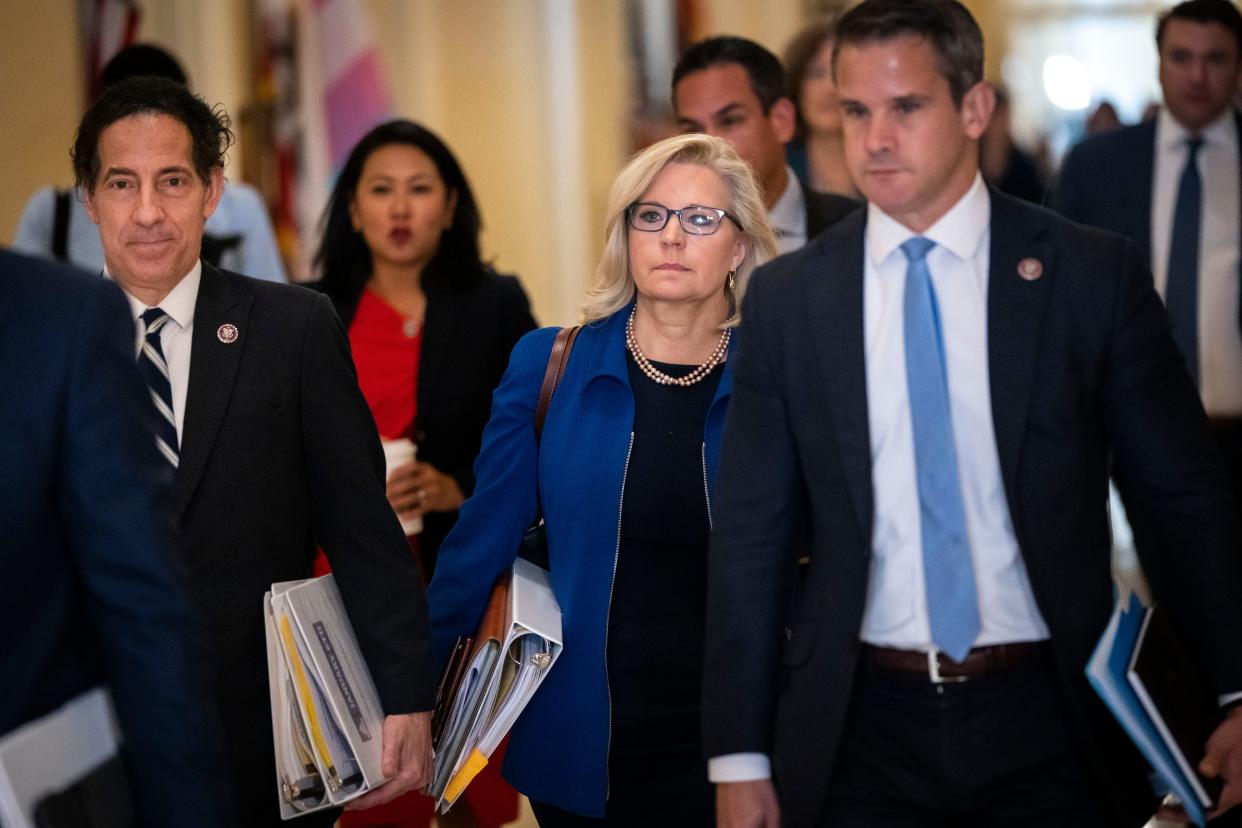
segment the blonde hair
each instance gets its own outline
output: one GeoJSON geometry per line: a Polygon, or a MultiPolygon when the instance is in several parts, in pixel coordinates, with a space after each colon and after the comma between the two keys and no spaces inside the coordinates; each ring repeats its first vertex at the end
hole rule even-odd
{"type": "Polygon", "coordinates": [[[721,178],[729,194],[729,205],[722,205],[740,224],[747,251],[735,272],[735,286],[732,291],[726,286],[731,314],[722,327],[732,327],[739,322],[741,301],[753,269],[777,254],[776,238],[752,170],[723,139],[701,134],[685,134],[665,139],[650,146],[633,157],[613,182],[608,198],[604,248],[595,271],[594,280],[582,307],[583,323],[588,324],[607,317],[628,305],[634,296],[635,286],[629,267],[626,210],[648,190],[654,178],[669,164],[693,164],[712,170],[721,178]]]}

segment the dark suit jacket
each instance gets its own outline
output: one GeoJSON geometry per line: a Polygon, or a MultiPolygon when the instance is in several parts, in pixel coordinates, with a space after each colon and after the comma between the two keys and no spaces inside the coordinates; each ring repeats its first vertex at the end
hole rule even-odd
{"type": "MultiPolygon", "coordinates": [[[[1072,220],[1117,232],[1137,242],[1150,261],[1154,163],[1157,121],[1153,119],[1144,123],[1088,139],[1073,148],[1064,160],[1054,198],[1054,209],[1072,220]]],[[[1242,145],[1242,114],[1235,113],[1235,125],[1242,145]]],[[[1239,229],[1242,233],[1242,216],[1238,216],[1239,229]]],[[[1242,302],[1238,320],[1242,325],[1242,302]]]]}
{"type": "Polygon", "coordinates": [[[384,461],[374,423],[357,385],[345,332],[327,297],[300,287],[268,283],[221,271],[204,262],[194,319],[190,373],[176,490],[176,507],[183,529],[192,585],[207,619],[214,664],[213,685],[224,716],[224,731],[244,826],[278,823],[261,596],[273,582],[309,577],[316,544],[325,549],[387,715],[431,709],[435,685],[423,588],[400,526],[384,495],[384,461]],[[225,323],[238,329],[235,342],[218,334],[225,323]]]}
{"type": "Polygon", "coordinates": [[[0,734],[44,714],[95,685],[106,683],[111,689],[125,741],[125,753],[143,826],[224,825],[231,822],[213,711],[207,702],[201,623],[193,613],[175,543],[171,508],[171,473],[153,445],[150,399],[134,367],[134,328],[120,291],[110,282],[51,263],[0,251],[0,372],[6,387],[0,398],[0,566],[5,575],[0,617],[5,642],[0,649],[0,734]]]}
{"type": "MultiPolygon", "coordinates": [[[[413,438],[418,445],[418,458],[454,478],[467,498],[474,490],[473,466],[490,413],[492,394],[507,367],[513,346],[522,335],[536,327],[526,295],[516,277],[484,270],[474,274],[454,274],[456,278],[428,279],[425,287],[427,299],[416,391],[416,415],[413,438]]],[[[418,545],[430,580],[440,544],[457,520],[457,511],[426,514],[418,545]]],[[[335,304],[347,328],[352,321],[359,297],[355,296],[335,304]]]]}
{"type": "MultiPolygon", "coordinates": [[[[1138,249],[1118,236],[1072,224],[1047,211],[993,191],[988,304],[988,356],[995,437],[1010,514],[1037,603],[1048,625],[1068,716],[1101,796],[1125,823],[1140,825],[1153,810],[1145,767],[1083,677],[1083,669],[1112,609],[1109,526],[1105,507],[1110,453],[1155,592],[1167,606],[1220,693],[1242,689],[1242,659],[1235,654],[1242,631],[1242,573],[1235,508],[1198,399],[1169,333],[1169,324],[1138,249]],[[1029,256],[1044,263],[1043,277],[1029,282],[1017,276],[1017,264],[1029,256]]],[[[753,278],[741,321],[743,337],[715,497],[716,520],[709,566],[709,608],[703,732],[708,756],[751,751],[770,753],[787,826],[810,826],[822,809],[856,669],[872,549],[873,497],[863,333],[864,211],[836,224],[803,251],[776,259],[753,278]],[[793,527],[810,518],[810,566],[803,585],[794,576],[793,527]]]]}
{"type": "Polygon", "coordinates": [[[812,240],[827,228],[860,207],[862,203],[844,195],[814,191],[804,187],[803,191],[806,205],[806,225],[808,242],[812,240]]]}

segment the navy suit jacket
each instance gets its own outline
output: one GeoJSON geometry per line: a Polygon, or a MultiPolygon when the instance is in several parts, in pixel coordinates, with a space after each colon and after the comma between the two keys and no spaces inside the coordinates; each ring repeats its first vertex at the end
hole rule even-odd
{"type": "Polygon", "coordinates": [[[0,397],[0,567],[4,574],[0,612],[5,645],[0,650],[0,734],[51,711],[91,687],[106,682],[112,692],[125,743],[124,749],[142,825],[230,825],[229,792],[221,773],[222,755],[215,731],[216,718],[206,699],[200,622],[192,611],[175,545],[171,506],[171,472],[153,446],[150,400],[134,366],[134,328],[121,293],[111,282],[45,261],[0,251],[0,371],[6,390],[0,397]]]}
{"type": "MultiPolygon", "coordinates": [[[[1064,160],[1054,198],[1054,208],[1069,219],[1120,233],[1136,242],[1150,262],[1152,245],[1151,230],[1157,121],[1153,119],[1140,124],[1088,139],[1073,148],[1064,160]]],[[[1242,147],[1242,114],[1235,113],[1235,122],[1242,147]]],[[[1238,323],[1242,326],[1242,302],[1240,302],[1238,323]]],[[[1238,216],[1238,228],[1242,234],[1242,216],[1238,216]]],[[[1242,175],[1238,185],[1242,189],[1242,175]]]]}
{"type": "MultiPolygon", "coordinates": [[[[987,321],[989,375],[994,432],[1009,511],[1037,605],[1047,623],[1067,714],[1102,800],[1112,805],[1121,824],[1141,825],[1154,808],[1144,764],[1085,681],[1083,669],[1113,607],[1107,493],[1111,461],[1155,592],[1222,693],[1242,689],[1242,660],[1235,645],[1242,633],[1242,572],[1235,505],[1196,392],[1169,332],[1168,320],[1137,247],[1115,235],[1069,223],[1054,213],[993,191],[987,321]],[[1043,277],[1028,281],[1018,276],[1018,262],[1030,256],[1043,262],[1043,277]]],[[[870,571],[874,506],[864,341],[864,210],[842,220],[801,251],[777,259],[755,273],[745,299],[735,380],[714,501],[716,517],[710,557],[703,737],[708,756],[742,752],[769,753],[786,825],[813,826],[823,808],[856,668],[870,571]],[[809,527],[809,566],[803,581],[796,576],[803,526],[809,527]]]]}
{"type": "Polygon", "coordinates": [[[807,238],[809,242],[830,226],[861,207],[861,202],[847,196],[835,193],[823,193],[804,187],[807,238]]]}

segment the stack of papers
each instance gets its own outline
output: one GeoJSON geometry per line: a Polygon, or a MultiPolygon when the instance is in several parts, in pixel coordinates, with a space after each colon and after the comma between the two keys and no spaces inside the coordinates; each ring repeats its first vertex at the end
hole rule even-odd
{"type": "Polygon", "coordinates": [[[332,574],[318,578],[274,584],[264,597],[272,719],[281,816],[286,819],[326,808],[342,805],[385,782],[381,769],[383,713],[378,695],[345,612],[332,574]]]}
{"type": "Polygon", "coordinates": [[[544,570],[519,557],[510,571],[500,577],[475,637],[459,641],[444,675],[433,726],[437,746],[435,777],[428,791],[441,813],[446,812],[487,763],[559,656],[562,648],[561,613],[544,570]]]}

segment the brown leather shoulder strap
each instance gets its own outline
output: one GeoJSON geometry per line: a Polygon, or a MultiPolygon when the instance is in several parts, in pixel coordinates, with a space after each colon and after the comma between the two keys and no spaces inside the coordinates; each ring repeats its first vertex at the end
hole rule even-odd
{"type": "Polygon", "coordinates": [[[563,327],[556,336],[549,357],[539,396],[534,424],[536,439],[540,439],[550,403],[569,359],[570,353],[581,326],[563,327]]]}

